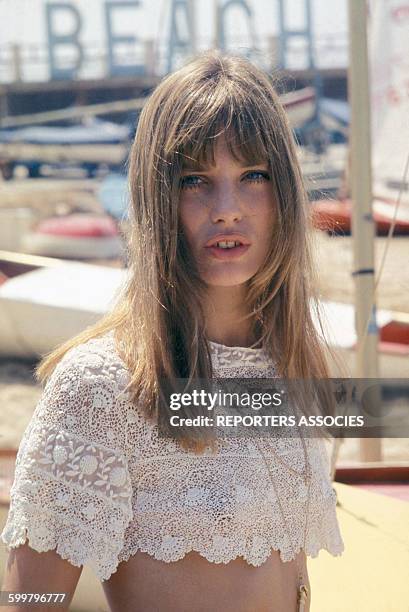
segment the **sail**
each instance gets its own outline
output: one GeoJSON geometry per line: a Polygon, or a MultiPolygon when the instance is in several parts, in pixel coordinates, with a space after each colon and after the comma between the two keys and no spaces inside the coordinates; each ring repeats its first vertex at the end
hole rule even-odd
{"type": "MultiPolygon", "coordinates": [[[[373,171],[374,195],[394,196],[393,189],[396,195],[402,182],[406,161],[409,154],[409,0],[370,0],[369,5],[369,53],[371,76],[372,161],[373,171]]],[[[409,196],[408,185],[404,186],[404,201],[409,196]]]]}

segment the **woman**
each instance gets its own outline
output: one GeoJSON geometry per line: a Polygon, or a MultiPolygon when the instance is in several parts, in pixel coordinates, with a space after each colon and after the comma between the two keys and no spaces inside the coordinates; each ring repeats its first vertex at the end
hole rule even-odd
{"type": "Polygon", "coordinates": [[[202,55],[160,83],[142,111],[129,165],[131,200],[129,248],[130,277],[115,307],[104,319],[48,356],[38,369],[39,378],[48,384],[20,444],[8,521],[1,538],[12,548],[4,590],[62,590],[73,595],[83,564],[89,564],[101,580],[112,611],[275,611],[309,610],[310,602],[306,555],[315,556],[321,548],[340,555],[343,548],[335,513],[335,501],[321,442],[297,440],[215,439],[211,427],[171,427],[166,385],[179,378],[325,378],[329,376],[324,350],[311,318],[312,289],[306,200],[292,136],[286,117],[268,77],[246,60],[213,52],[202,55]],[[49,551],[41,556],[43,579],[36,572],[38,551],[49,551]],[[158,431],[157,417],[161,417],[167,437],[158,431]]]}

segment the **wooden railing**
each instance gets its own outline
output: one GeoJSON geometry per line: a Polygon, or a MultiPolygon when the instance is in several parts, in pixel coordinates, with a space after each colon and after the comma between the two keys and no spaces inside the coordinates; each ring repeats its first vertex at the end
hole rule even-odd
{"type": "MultiPolygon", "coordinates": [[[[0,45],[0,83],[8,83],[36,81],[48,81],[50,77],[48,49],[47,44],[14,44],[0,45]]],[[[141,46],[128,46],[117,56],[117,61],[124,65],[136,64],[143,65],[147,76],[164,76],[169,50],[167,45],[164,41],[145,40],[141,46]]],[[[339,34],[335,36],[321,35],[315,39],[315,52],[317,67],[322,68],[344,68],[347,64],[347,41],[346,34],[339,34]]],[[[273,35],[257,41],[257,47],[249,47],[245,40],[236,38],[228,38],[229,49],[244,52],[264,69],[269,70],[275,67],[278,54],[278,39],[273,35]]],[[[106,78],[110,76],[108,52],[101,42],[90,42],[83,45],[84,56],[82,64],[77,79],[97,78],[106,78]]],[[[307,60],[304,46],[294,45],[290,53],[290,64],[287,69],[303,69],[307,60]]],[[[212,40],[198,38],[197,50],[203,50],[212,46],[212,40]]],[[[71,66],[71,57],[68,50],[61,58],[64,67],[71,66]]]]}

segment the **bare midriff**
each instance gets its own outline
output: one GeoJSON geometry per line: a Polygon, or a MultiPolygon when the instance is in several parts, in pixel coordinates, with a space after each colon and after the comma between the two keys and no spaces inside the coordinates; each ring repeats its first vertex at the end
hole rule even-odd
{"type": "MultiPolygon", "coordinates": [[[[209,562],[196,552],[190,552],[181,560],[169,563],[158,560],[147,554],[139,551],[126,562],[120,563],[116,572],[102,584],[112,612],[296,612],[297,606],[298,568],[295,560],[284,563],[280,560],[279,553],[274,551],[264,563],[257,567],[249,564],[240,557],[226,564],[209,562]]],[[[299,557],[304,576],[307,576],[305,553],[300,553],[299,557]]],[[[304,611],[310,611],[309,600],[304,611]]]]}

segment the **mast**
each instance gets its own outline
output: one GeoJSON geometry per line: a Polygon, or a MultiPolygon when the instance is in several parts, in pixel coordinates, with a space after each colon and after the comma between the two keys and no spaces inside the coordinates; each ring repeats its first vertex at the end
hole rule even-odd
{"type": "MultiPolygon", "coordinates": [[[[354,268],[352,273],[355,281],[355,303],[357,340],[356,365],[355,378],[378,378],[378,330],[376,322],[374,252],[375,226],[372,211],[372,195],[370,102],[367,39],[367,0],[349,0],[349,19],[350,53],[348,73],[348,85],[351,110],[350,149],[351,169],[351,188],[353,204],[352,211],[352,225],[354,268]]],[[[381,439],[361,439],[360,448],[361,461],[381,461],[381,439]]]]}

